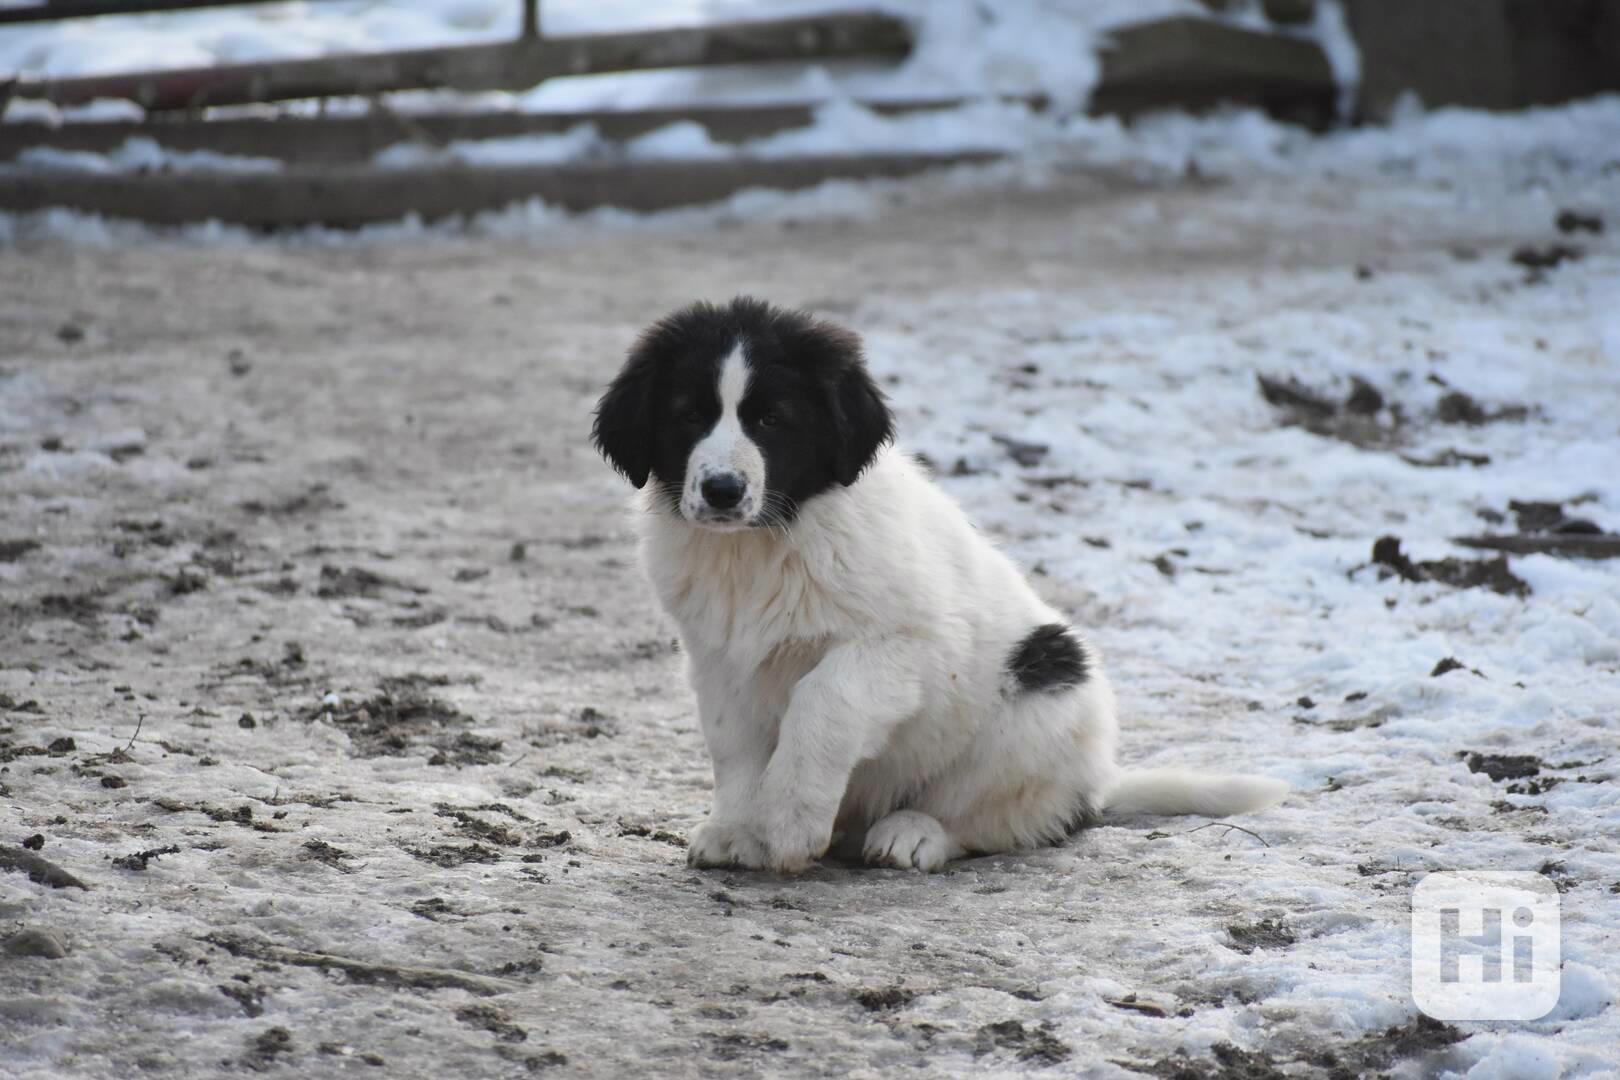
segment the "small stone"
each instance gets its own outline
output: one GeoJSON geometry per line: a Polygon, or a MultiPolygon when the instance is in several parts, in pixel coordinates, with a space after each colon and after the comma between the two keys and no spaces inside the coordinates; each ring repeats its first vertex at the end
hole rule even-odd
{"type": "Polygon", "coordinates": [[[239,717],[238,726],[243,729],[253,729],[257,727],[257,722],[251,713],[245,712],[239,717]]]}
{"type": "Polygon", "coordinates": [[[293,1049],[292,1035],[287,1029],[279,1026],[267,1029],[249,1043],[249,1059],[250,1067],[260,1065],[274,1059],[276,1055],[288,1053],[293,1049]]]}
{"type": "Polygon", "coordinates": [[[1346,402],[1346,409],[1356,415],[1368,416],[1376,414],[1385,406],[1384,398],[1380,391],[1366,380],[1352,376],[1352,391],[1346,402]]]}
{"type": "Polygon", "coordinates": [[[63,959],[68,951],[65,945],[57,935],[48,931],[33,929],[25,929],[11,936],[0,943],[0,952],[12,957],[36,957],[48,959],[63,959]]]}
{"type": "Polygon", "coordinates": [[[85,336],[85,328],[73,323],[65,323],[59,327],[56,333],[59,340],[65,344],[74,344],[83,340],[85,336]]]}
{"type": "Polygon", "coordinates": [[[24,873],[33,881],[56,888],[72,887],[87,890],[87,885],[72,874],[48,860],[25,849],[0,846],[0,871],[14,870],[24,873]]]}
{"type": "Polygon", "coordinates": [[[1604,221],[1600,214],[1588,214],[1569,209],[1559,211],[1555,219],[1556,228],[1562,233],[1569,234],[1582,231],[1600,235],[1604,230],[1604,221]]]}
{"type": "Polygon", "coordinates": [[[22,847],[29,850],[37,851],[43,848],[45,841],[43,834],[36,833],[22,841],[22,847]]]}
{"type": "Polygon", "coordinates": [[[1485,409],[1471,396],[1459,391],[1453,391],[1443,396],[1437,407],[1436,416],[1441,423],[1476,426],[1486,423],[1490,418],[1485,409]]]}
{"type": "Polygon", "coordinates": [[[527,556],[527,545],[523,542],[515,542],[511,547],[509,554],[509,560],[513,562],[521,562],[525,560],[527,556]]]}
{"type": "Polygon", "coordinates": [[[1049,445],[1026,441],[1011,437],[992,434],[991,439],[1002,446],[1010,457],[1019,465],[1027,467],[1038,465],[1049,453],[1049,445]]]}
{"type": "Polygon", "coordinates": [[[116,775],[108,774],[101,777],[101,786],[110,789],[117,789],[127,787],[127,782],[123,778],[116,775]]]}
{"type": "MultiPolygon", "coordinates": [[[[28,538],[13,540],[0,540],[0,562],[14,562],[20,560],[31,552],[37,550],[42,546],[39,541],[28,538]]],[[[3,706],[9,708],[12,706],[3,706]]]]}

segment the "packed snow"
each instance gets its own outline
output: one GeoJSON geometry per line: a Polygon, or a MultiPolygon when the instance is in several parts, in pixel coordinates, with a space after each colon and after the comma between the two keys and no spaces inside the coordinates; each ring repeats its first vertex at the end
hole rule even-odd
{"type": "MultiPolygon", "coordinates": [[[[459,223],[261,238],[215,225],[165,233],[61,211],[0,224],[0,747],[0,1076],[28,1079],[283,1070],[287,1075],[1028,1075],[1351,1075],[1537,1077],[1620,1075],[1620,561],[1471,550],[1456,536],[1620,529],[1620,97],[1510,115],[1407,108],[1388,127],[1314,136],[1247,112],[1118,123],[986,101],[951,113],[879,118],[838,91],[812,127],[733,149],[684,124],[611,148],[594,131],[448,147],[465,162],[985,145],[1011,160],[903,181],[741,194],[718,206],[647,216],[522,205],[459,223]],[[963,861],[937,877],[825,865],[800,879],[687,871],[680,845],[707,809],[708,766],[666,623],[636,573],[623,487],[587,446],[590,406],[639,326],[681,301],[745,291],[811,307],[861,333],[909,448],[1100,649],[1119,691],[1127,763],[1251,770],[1290,781],[1290,799],[1251,818],[1113,820],[1052,850],[963,861]],[[1556,884],[1562,905],[1562,996],[1540,1020],[1424,1023],[1408,979],[1411,888],[1426,872],[1456,869],[1531,871],[1556,884]],[[1483,559],[1475,586],[1408,579],[1373,546],[1387,536],[1414,567],[1483,559]],[[43,858],[90,888],[30,879],[43,858]]],[[[202,27],[189,55],[131,34],[117,67],[505,35],[516,26],[509,4],[267,6],[113,24],[202,27]]],[[[85,71],[103,56],[56,26],[0,34],[0,57],[36,72],[85,71]]],[[[132,143],[107,158],[51,160],[52,168],[220,167],[132,143]]],[[[556,27],[630,24],[645,6],[553,3],[556,27]]],[[[1039,78],[986,65],[971,80],[1039,78]]]]}

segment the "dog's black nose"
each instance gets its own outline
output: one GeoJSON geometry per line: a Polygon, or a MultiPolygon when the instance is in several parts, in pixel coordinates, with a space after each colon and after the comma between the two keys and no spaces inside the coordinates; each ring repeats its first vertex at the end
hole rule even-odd
{"type": "Polygon", "coordinates": [[[731,509],[741,502],[745,488],[741,477],[732,473],[723,473],[703,479],[700,488],[702,496],[710,507],[721,510],[731,509]]]}

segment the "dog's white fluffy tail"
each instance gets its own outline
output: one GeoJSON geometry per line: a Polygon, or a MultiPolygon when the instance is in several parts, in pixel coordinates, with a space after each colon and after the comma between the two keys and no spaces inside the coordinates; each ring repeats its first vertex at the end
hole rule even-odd
{"type": "Polygon", "coordinates": [[[1255,811],[1279,802],[1290,790],[1284,781],[1265,777],[1206,774],[1184,769],[1126,770],[1106,798],[1103,810],[1112,815],[1131,814],[1225,816],[1255,811]]]}

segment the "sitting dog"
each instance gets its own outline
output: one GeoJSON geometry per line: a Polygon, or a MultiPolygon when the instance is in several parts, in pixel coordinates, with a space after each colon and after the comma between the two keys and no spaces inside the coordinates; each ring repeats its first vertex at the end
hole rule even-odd
{"type": "Polygon", "coordinates": [[[893,420],[852,333],[809,316],[742,297],[725,306],[694,303],[645,330],[598,404],[592,436],[600,452],[639,490],[643,559],[659,599],[678,625],[714,775],[713,812],[690,836],[690,865],[802,871],[838,844],[874,864],[933,871],[957,857],[1053,844],[1108,812],[1223,815],[1258,809],[1282,799],[1288,788],[1280,781],[1163,770],[1122,772],[1115,763],[1115,700],[1096,654],[910,458],[891,445],[893,420]]]}

